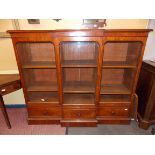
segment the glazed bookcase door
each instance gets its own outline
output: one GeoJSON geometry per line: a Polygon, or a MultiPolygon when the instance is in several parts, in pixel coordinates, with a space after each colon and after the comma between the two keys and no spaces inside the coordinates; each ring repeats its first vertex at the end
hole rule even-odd
{"type": "Polygon", "coordinates": [[[16,44],[17,49],[19,57],[22,70],[22,73],[24,78],[24,82],[26,87],[26,91],[28,98],[28,103],[59,103],[58,91],[57,76],[56,71],[55,54],[54,47],[52,43],[47,42],[21,42],[16,44]]]}
{"type": "Polygon", "coordinates": [[[98,53],[98,45],[96,42],[80,41],[68,42],[70,41],[66,42],[61,42],[60,49],[61,57],[62,77],[63,89],[64,103],[62,104],[75,104],[73,105],[80,104],[95,104],[95,98],[97,73],[98,53]]]}
{"type": "Polygon", "coordinates": [[[142,44],[140,41],[110,41],[105,43],[104,48],[103,62],[102,69],[101,92],[100,90],[100,103],[111,102],[117,102],[115,103],[122,102],[130,102],[131,98],[132,90],[137,68],[138,62],[138,60],[141,54],[142,44]]]}
{"type": "Polygon", "coordinates": [[[16,44],[17,50],[19,53],[20,59],[21,64],[24,69],[35,68],[56,68],[55,59],[55,54],[54,47],[52,43],[35,42],[31,43],[33,42],[26,43],[28,42],[21,42],[16,44]]]}

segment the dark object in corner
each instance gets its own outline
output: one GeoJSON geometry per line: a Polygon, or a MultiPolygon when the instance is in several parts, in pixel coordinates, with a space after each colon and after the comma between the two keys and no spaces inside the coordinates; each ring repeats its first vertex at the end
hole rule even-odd
{"type": "Polygon", "coordinates": [[[150,125],[155,124],[155,63],[150,61],[144,61],[142,65],[142,66],[136,91],[139,98],[138,112],[139,126],[139,127],[144,129],[148,129],[150,125]]]}
{"type": "Polygon", "coordinates": [[[88,28],[102,28],[106,26],[107,26],[106,19],[83,19],[83,25],[88,28]]]}
{"type": "Polygon", "coordinates": [[[58,22],[63,19],[53,19],[54,21],[58,22]]]}
{"type": "Polygon", "coordinates": [[[31,24],[40,24],[40,20],[38,19],[28,19],[28,23],[31,24]]]}

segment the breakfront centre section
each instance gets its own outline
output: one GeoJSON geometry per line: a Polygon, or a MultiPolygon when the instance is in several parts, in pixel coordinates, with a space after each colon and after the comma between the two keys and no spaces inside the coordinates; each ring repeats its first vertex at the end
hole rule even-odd
{"type": "Polygon", "coordinates": [[[106,30],[89,29],[85,30],[18,30],[8,31],[11,35],[14,47],[15,53],[20,75],[28,113],[28,124],[60,124],[63,126],[95,126],[100,123],[126,124],[130,123],[131,118],[133,118],[136,111],[134,104],[134,96],[145,46],[149,30],[140,29],[134,30],[106,30]]]}

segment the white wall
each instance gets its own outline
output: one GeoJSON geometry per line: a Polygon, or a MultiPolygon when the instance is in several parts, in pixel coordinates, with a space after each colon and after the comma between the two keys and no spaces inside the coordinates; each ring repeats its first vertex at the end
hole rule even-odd
{"type": "Polygon", "coordinates": [[[152,20],[149,20],[148,28],[151,29],[153,29],[153,32],[150,32],[149,35],[146,46],[143,59],[145,60],[154,59],[155,61],[155,19],[150,19],[152,20]]]}

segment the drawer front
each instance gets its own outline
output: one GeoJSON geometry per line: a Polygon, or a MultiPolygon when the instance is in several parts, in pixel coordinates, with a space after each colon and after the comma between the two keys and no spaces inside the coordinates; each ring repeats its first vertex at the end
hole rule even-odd
{"type": "Polygon", "coordinates": [[[101,107],[103,108],[98,108],[98,116],[104,116],[102,117],[106,116],[109,117],[107,116],[112,117],[129,117],[129,108],[127,107],[101,107]]]}
{"type": "Polygon", "coordinates": [[[6,86],[5,86],[0,89],[0,95],[4,95],[12,92],[21,88],[21,87],[20,83],[16,83],[6,86]]]}
{"type": "Polygon", "coordinates": [[[36,107],[38,108],[28,108],[28,113],[29,117],[61,117],[61,108],[40,108],[36,107]]]}
{"type": "Polygon", "coordinates": [[[63,115],[64,119],[92,119],[96,118],[96,113],[95,109],[67,109],[67,108],[63,110],[63,115]]]}

